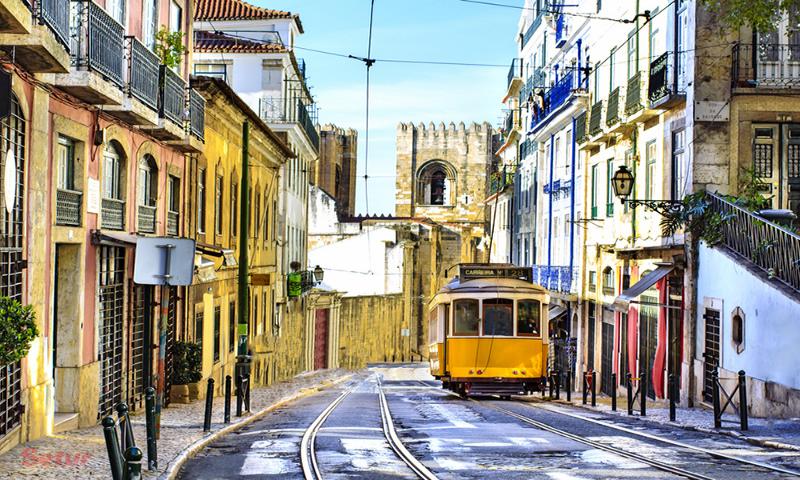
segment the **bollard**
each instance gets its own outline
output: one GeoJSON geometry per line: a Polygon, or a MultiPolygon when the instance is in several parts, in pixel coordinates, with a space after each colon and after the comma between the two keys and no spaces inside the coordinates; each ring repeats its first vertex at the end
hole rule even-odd
{"type": "Polygon", "coordinates": [[[616,373],[611,373],[611,407],[612,411],[617,411],[617,377],[616,373]]]}
{"type": "Polygon", "coordinates": [[[675,384],[676,378],[674,374],[670,374],[668,384],[669,393],[668,391],[669,399],[669,415],[670,421],[676,421],[676,403],[675,398],[676,390],[676,386],[675,384]]]}
{"type": "Polygon", "coordinates": [[[572,380],[572,373],[573,372],[569,371],[566,377],[566,396],[567,402],[571,402],[572,380]]]}
{"type": "Polygon", "coordinates": [[[633,415],[633,395],[632,380],[632,376],[629,371],[626,375],[627,399],[627,405],[628,415],[633,415]]]}
{"type": "Polygon", "coordinates": [[[640,392],[640,416],[646,416],[646,404],[647,382],[647,375],[643,372],[640,376],[640,384],[639,388],[640,392]]]}
{"type": "Polygon", "coordinates": [[[712,394],[714,417],[714,428],[721,428],[721,423],[720,400],[719,396],[720,394],[718,380],[718,372],[716,368],[715,368],[712,374],[712,394]]]}
{"type": "Polygon", "coordinates": [[[123,480],[123,460],[121,457],[119,447],[119,441],[117,435],[115,422],[113,418],[107,415],[102,421],[103,430],[111,471],[111,476],[113,480],[123,480]]]}
{"type": "Polygon", "coordinates": [[[224,397],[225,395],[224,406],[224,423],[226,424],[230,423],[231,405],[231,380],[232,380],[230,375],[226,375],[224,397]]]}
{"type": "Polygon", "coordinates": [[[740,422],[740,427],[742,431],[748,430],[748,408],[747,404],[746,381],[745,371],[741,370],[738,373],[739,404],[740,422]]]}
{"type": "Polygon", "coordinates": [[[587,404],[587,372],[583,370],[582,381],[582,404],[585,405],[587,404]]]}
{"type": "Polygon", "coordinates": [[[591,376],[591,383],[592,381],[591,390],[591,404],[594,408],[596,405],[596,371],[592,371],[591,376]]]}
{"type": "Polygon", "coordinates": [[[245,400],[244,398],[245,406],[245,411],[249,413],[250,411],[250,394],[251,386],[250,381],[250,377],[249,375],[245,377],[246,386],[245,391],[245,400]]]}
{"type": "Polygon", "coordinates": [[[210,431],[211,427],[211,420],[213,404],[214,392],[214,381],[213,377],[208,379],[205,407],[204,418],[203,431],[206,432],[210,431]]]}
{"type": "Polygon", "coordinates": [[[556,369],[555,376],[555,398],[556,400],[560,400],[560,387],[561,379],[560,372],[556,369]]]}
{"type": "Polygon", "coordinates": [[[116,407],[119,422],[121,430],[121,441],[120,443],[121,451],[126,451],[130,446],[135,446],[135,442],[133,434],[132,426],[130,422],[128,411],[128,405],[124,402],[120,402],[116,407]]]}
{"type": "Polygon", "coordinates": [[[141,462],[143,455],[142,450],[136,446],[132,446],[126,450],[124,455],[125,461],[124,480],[141,480],[142,476],[142,467],[141,462]]]}
{"type": "Polygon", "coordinates": [[[237,400],[236,415],[237,417],[241,417],[242,415],[243,398],[242,389],[242,383],[243,375],[239,374],[236,378],[236,402],[237,400]]]}
{"type": "Polygon", "coordinates": [[[155,418],[155,389],[149,386],[145,391],[145,403],[146,425],[147,446],[148,470],[152,471],[157,470],[157,444],[155,418]]]}
{"type": "Polygon", "coordinates": [[[552,401],[554,394],[553,396],[554,390],[554,380],[553,373],[552,370],[549,374],[548,379],[549,395],[549,397],[552,401]]]}

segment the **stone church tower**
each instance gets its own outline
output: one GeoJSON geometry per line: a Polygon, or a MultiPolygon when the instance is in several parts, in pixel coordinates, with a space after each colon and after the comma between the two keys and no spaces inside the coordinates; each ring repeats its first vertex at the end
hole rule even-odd
{"type": "Polygon", "coordinates": [[[451,233],[443,235],[443,248],[452,252],[457,257],[456,262],[484,261],[479,249],[487,219],[483,202],[487,194],[493,155],[493,129],[489,123],[473,123],[468,127],[462,122],[457,125],[452,122],[446,125],[400,123],[397,128],[396,153],[396,198],[395,215],[399,217],[427,218],[440,224],[451,233]]]}

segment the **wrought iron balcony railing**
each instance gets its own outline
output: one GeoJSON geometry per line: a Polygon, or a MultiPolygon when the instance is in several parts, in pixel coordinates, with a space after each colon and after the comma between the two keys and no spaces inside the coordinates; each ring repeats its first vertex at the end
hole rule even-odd
{"type": "Polygon", "coordinates": [[[53,32],[60,43],[69,50],[70,46],[70,0],[35,0],[33,8],[40,22],[48,26],[53,32]]]}
{"type": "Polygon", "coordinates": [[[710,209],[728,220],[722,223],[722,244],[754,264],[771,277],[778,280],[800,294],[800,236],[781,226],[765,219],[713,193],[707,193],[710,209]]]}
{"type": "Polygon", "coordinates": [[[610,93],[607,101],[606,118],[606,125],[610,127],[614,125],[620,121],[620,117],[619,113],[620,109],[620,104],[619,100],[620,94],[620,89],[621,88],[617,87],[610,93]]]}
{"type": "Polygon", "coordinates": [[[735,44],[732,50],[732,80],[734,88],[800,88],[800,44],[761,43],[756,45],[750,44],[735,44]]]}
{"type": "Polygon", "coordinates": [[[625,102],[625,115],[632,115],[643,109],[642,94],[644,87],[642,72],[638,72],[628,79],[625,102]]]}
{"type": "Polygon", "coordinates": [[[157,55],[134,37],[128,36],[126,41],[127,77],[126,94],[136,98],[146,105],[154,109],[158,109],[159,93],[160,61],[157,55]]]}
{"type": "Polygon", "coordinates": [[[577,293],[578,267],[559,266],[533,265],[533,281],[549,290],[564,293],[577,293]]]}
{"type": "Polygon", "coordinates": [[[188,125],[189,129],[189,133],[202,140],[204,139],[205,105],[205,100],[195,89],[189,89],[188,99],[189,105],[189,120],[188,125]]]}
{"type": "Polygon", "coordinates": [[[315,149],[319,150],[319,135],[307,107],[298,99],[288,99],[273,97],[265,97],[260,100],[260,115],[263,120],[268,123],[288,123],[297,122],[304,131],[315,149]]]}
{"type": "Polygon", "coordinates": [[[298,117],[298,121],[308,137],[311,143],[318,152],[319,149],[319,134],[313,121],[312,120],[307,108],[299,99],[297,102],[298,117]]]}
{"type": "Polygon", "coordinates": [[[142,233],[155,233],[156,229],[156,214],[157,210],[155,206],[142,205],[138,205],[137,226],[137,230],[142,233]]]}
{"type": "Polygon", "coordinates": [[[568,70],[553,86],[538,98],[534,98],[534,102],[532,114],[531,129],[533,129],[538,125],[544,123],[550,114],[566,103],[570,97],[575,86],[575,75],[573,70],[568,70]]]}
{"type": "Polygon", "coordinates": [[[56,193],[56,225],[81,226],[82,196],[82,192],[63,189],[58,189],[56,193]]]}
{"type": "Polygon", "coordinates": [[[90,0],[74,0],[72,4],[71,43],[72,62],[74,67],[94,71],[102,75],[120,87],[123,87],[124,37],[124,27],[112,17],[102,8],[90,0]]]}
{"type": "Polygon", "coordinates": [[[490,178],[490,195],[502,191],[507,186],[513,184],[514,175],[515,173],[513,168],[504,167],[502,170],[493,173],[490,178]]]}
{"type": "Polygon", "coordinates": [[[179,219],[179,213],[171,210],[167,212],[167,235],[176,236],[178,235],[179,219]]]}
{"type": "Polygon", "coordinates": [[[180,125],[184,125],[186,102],[186,84],[180,76],[171,69],[161,64],[160,69],[160,76],[161,94],[159,98],[159,113],[162,118],[166,118],[180,125]]]}
{"type": "Polygon", "coordinates": [[[112,230],[123,230],[125,227],[125,201],[111,198],[102,198],[102,228],[106,228],[112,230]]]}

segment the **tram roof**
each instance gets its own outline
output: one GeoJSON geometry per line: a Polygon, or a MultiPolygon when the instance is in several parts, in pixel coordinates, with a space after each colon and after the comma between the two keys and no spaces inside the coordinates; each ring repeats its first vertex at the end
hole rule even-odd
{"type": "Polygon", "coordinates": [[[492,291],[508,293],[537,294],[548,294],[547,290],[539,285],[519,279],[509,278],[480,278],[461,282],[457,276],[448,284],[440,289],[438,294],[469,293],[487,293],[492,291]]]}

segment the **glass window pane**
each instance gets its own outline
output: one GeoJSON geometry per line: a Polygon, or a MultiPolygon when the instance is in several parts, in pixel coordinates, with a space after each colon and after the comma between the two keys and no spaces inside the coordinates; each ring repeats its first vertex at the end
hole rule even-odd
{"type": "Polygon", "coordinates": [[[454,302],[455,316],[453,335],[461,336],[478,335],[479,321],[479,317],[478,312],[479,308],[479,304],[478,300],[466,299],[468,300],[457,300],[454,302]]]}
{"type": "Polygon", "coordinates": [[[507,299],[488,299],[483,301],[484,325],[483,334],[489,336],[513,336],[513,300],[507,299]]]}
{"type": "Polygon", "coordinates": [[[540,320],[541,310],[541,303],[537,300],[519,300],[517,306],[517,334],[520,336],[540,336],[541,318],[540,320]]]}

